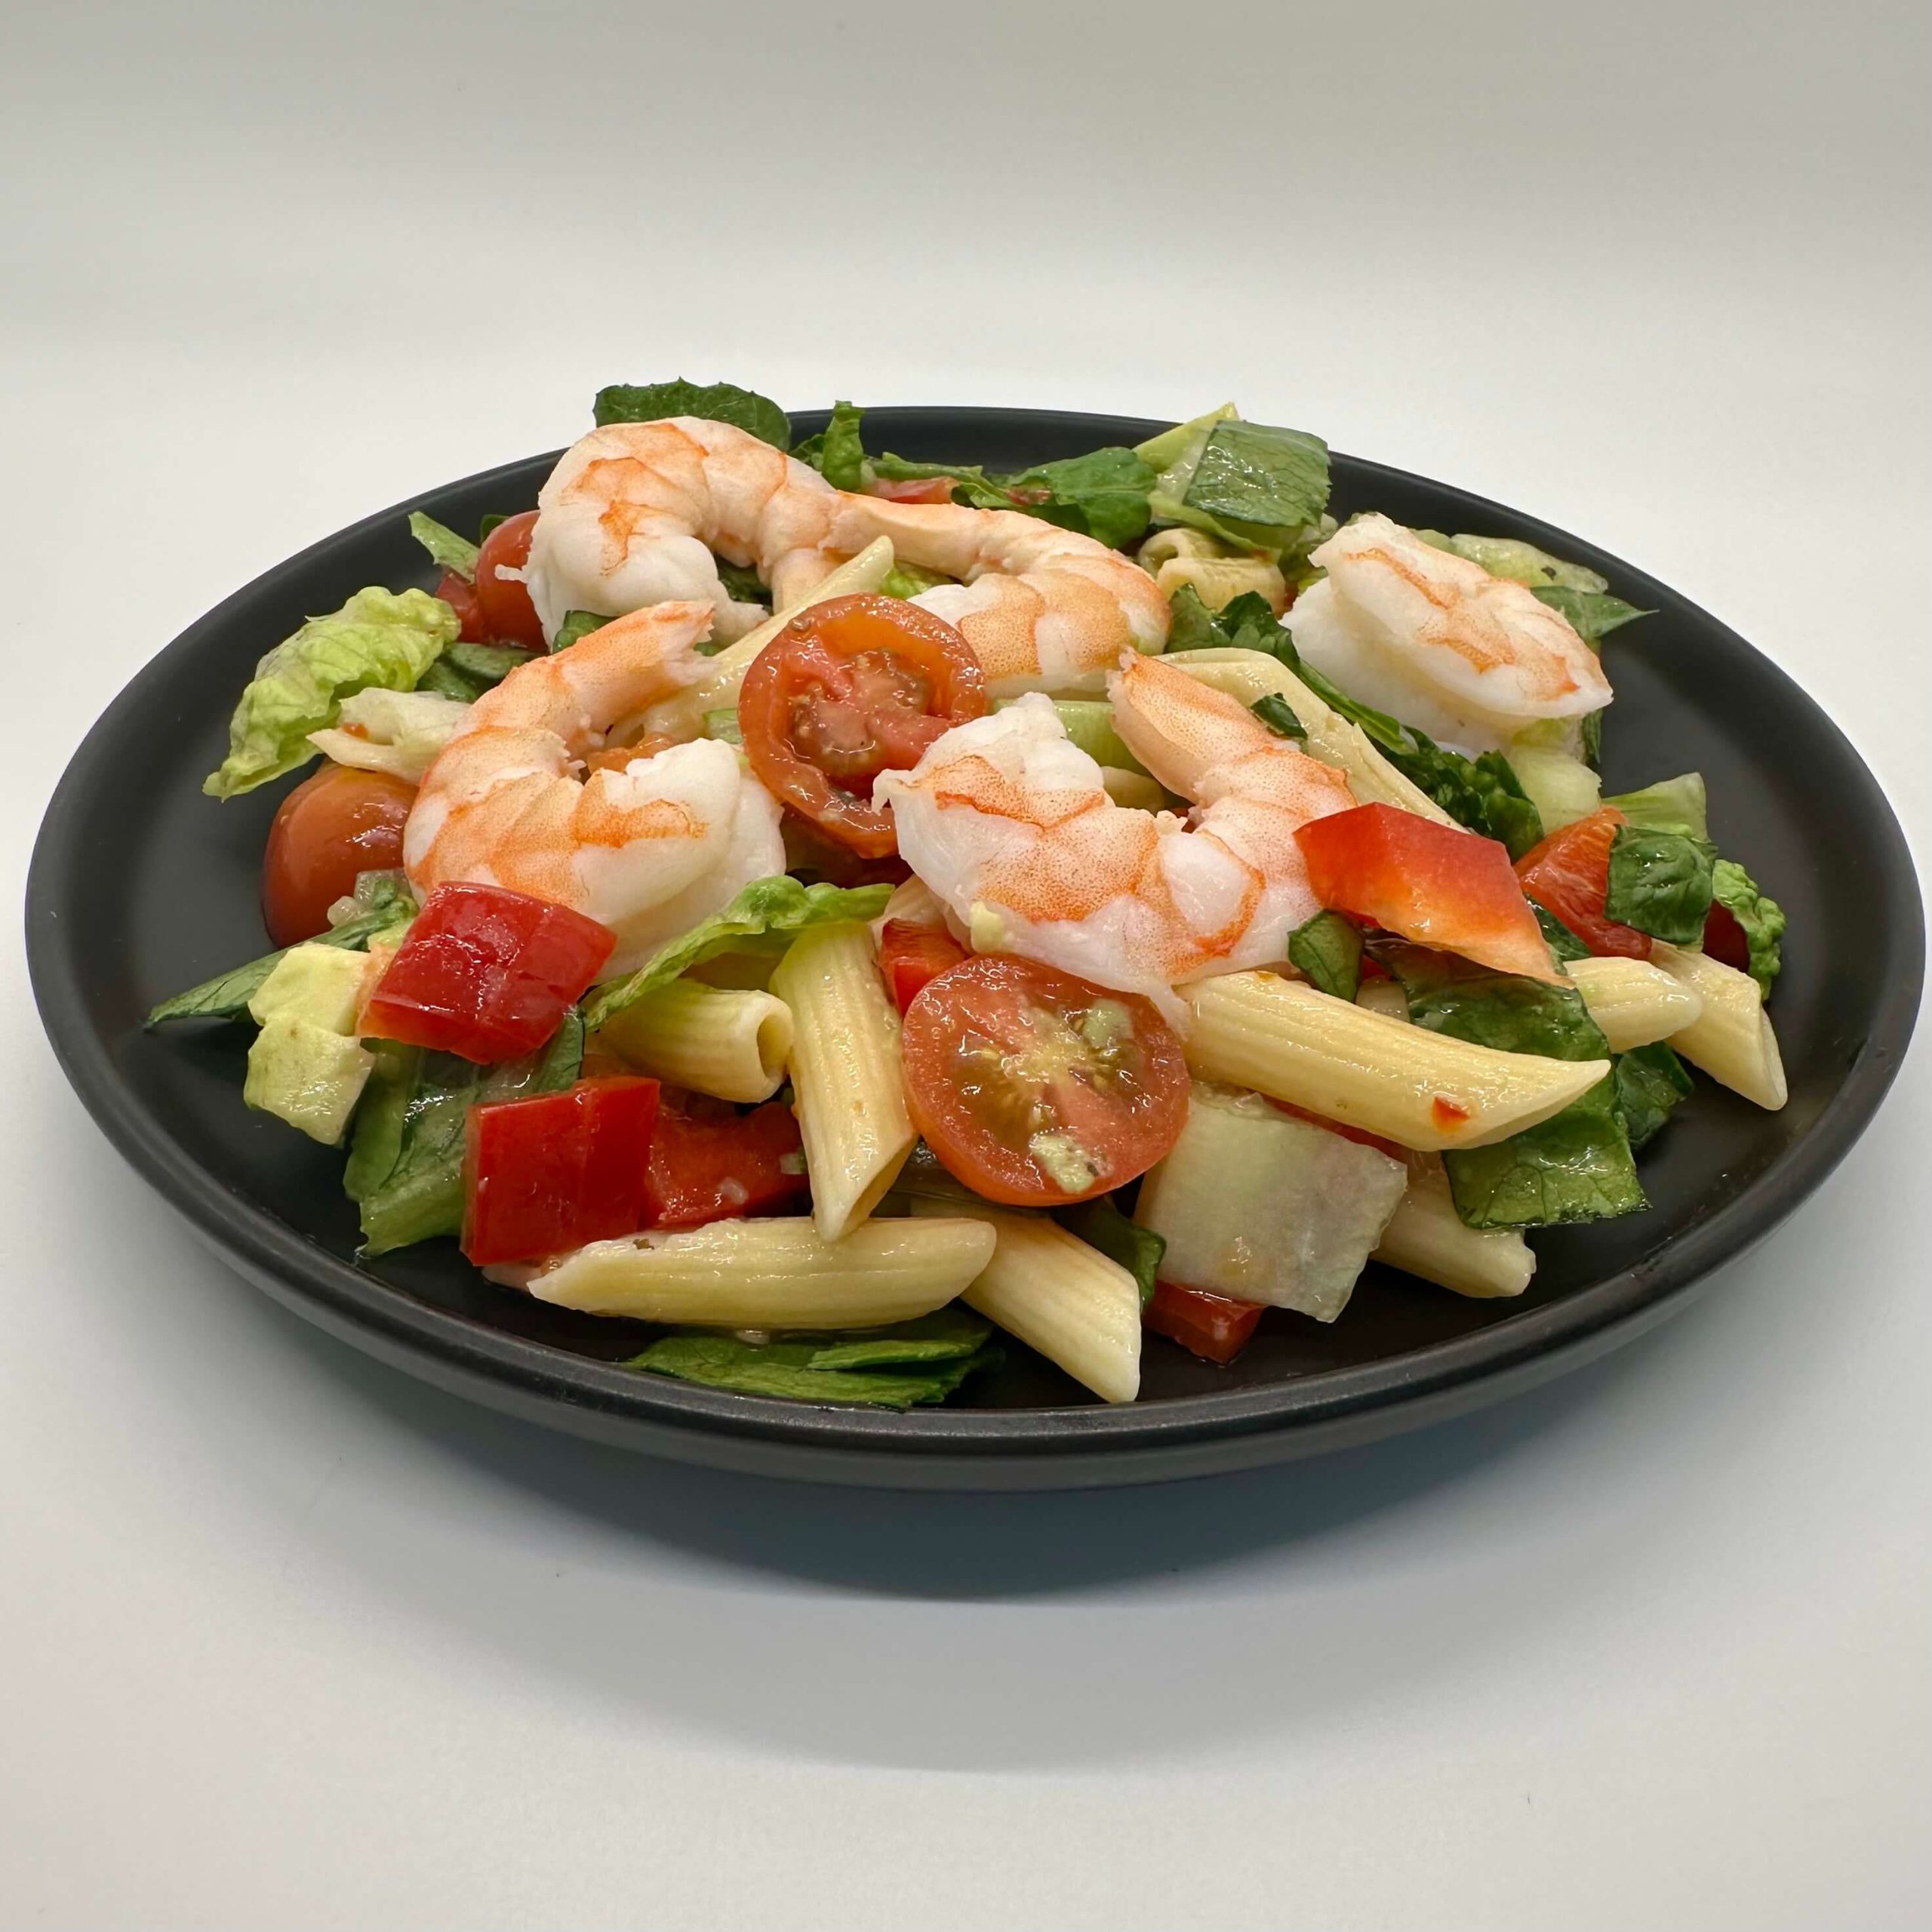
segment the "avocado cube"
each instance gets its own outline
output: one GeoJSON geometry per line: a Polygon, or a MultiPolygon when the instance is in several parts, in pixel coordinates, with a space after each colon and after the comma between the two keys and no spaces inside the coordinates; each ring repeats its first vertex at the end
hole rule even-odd
{"type": "Polygon", "coordinates": [[[293,947],[283,956],[249,1001],[249,1011],[257,1023],[265,1026],[278,1016],[297,1017],[340,1035],[352,1032],[369,965],[367,955],[346,949],[306,942],[293,947]]]}
{"type": "Polygon", "coordinates": [[[338,1031],[285,1011],[272,1015],[259,1033],[249,1052],[243,1097],[248,1106],[275,1115],[325,1146],[340,1143],[375,1060],[369,1051],[338,1031]]]}

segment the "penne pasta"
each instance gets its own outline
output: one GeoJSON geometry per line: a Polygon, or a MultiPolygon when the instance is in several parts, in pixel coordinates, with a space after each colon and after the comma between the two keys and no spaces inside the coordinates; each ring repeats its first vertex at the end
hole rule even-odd
{"type": "Polygon", "coordinates": [[[1694,987],[1652,964],[1622,957],[1596,957],[1571,961],[1564,969],[1581,995],[1589,1016],[1604,1035],[1612,1053],[1620,1053],[1672,1036],[1699,1019],[1703,1000],[1694,987]]]}
{"type": "Polygon", "coordinates": [[[1607,1060],[1571,1062],[1497,1051],[1437,1034],[1265,972],[1240,972],[1198,981],[1177,989],[1191,1008],[1193,1021],[1185,1043],[1189,1065],[1198,1077],[1249,1088],[1420,1151],[1485,1146],[1550,1118],[1611,1071],[1607,1060]]]}
{"type": "Polygon", "coordinates": [[[783,1083],[795,1033],[791,1011],[783,1001],[768,992],[723,989],[684,978],[636,999],[600,1029],[596,1038],[637,1070],[718,1098],[744,1103],[769,1100],[783,1083]]]}
{"type": "Polygon", "coordinates": [[[1284,665],[1266,653],[1232,648],[1218,648],[1174,654],[1166,660],[1195,678],[1250,705],[1264,696],[1284,697],[1307,733],[1308,755],[1343,771],[1359,803],[1387,803],[1447,825],[1455,821],[1385,758],[1359,728],[1335,711],[1284,665]]]}
{"type": "Polygon", "coordinates": [[[1786,1104],[1788,1090],[1777,1041],[1757,983],[1752,977],[1700,952],[1677,948],[1658,940],[1654,945],[1653,961],[1663,971],[1700,998],[1701,1011],[1692,1023],[1671,1035],[1671,1044],[1687,1060],[1761,1107],[1775,1111],[1786,1104]]]}
{"type": "Polygon", "coordinates": [[[1457,1214],[1439,1157],[1411,1156],[1409,1184],[1371,1258],[1469,1297],[1500,1298],[1519,1295],[1527,1287],[1536,1269],[1537,1257],[1518,1231],[1468,1228],[1457,1214]]]}
{"type": "Polygon", "coordinates": [[[591,1244],[542,1269],[506,1268],[491,1270],[492,1278],[525,1289],[537,1299],[583,1312],[681,1325],[783,1330],[877,1327],[926,1314],[953,1300],[992,1256],[994,1232],[973,1219],[872,1220],[838,1242],[826,1242],[808,1218],[721,1220],[687,1231],[648,1232],[591,1244]]]}
{"type": "Polygon", "coordinates": [[[916,1226],[937,1225],[933,1218],[964,1214],[997,1236],[991,1255],[962,1294],[968,1305],[1021,1340],[1109,1402],[1131,1402],[1139,1391],[1142,1324],[1139,1285],[1129,1272],[1046,1217],[915,1196],[910,1204],[916,1226]]]}
{"type": "Polygon", "coordinates": [[[896,1177],[916,1138],[905,1103],[899,1020],[881,981],[872,935],[865,925],[843,922],[808,931],[795,940],[772,977],[772,989],[790,1008],[795,1030],[789,1063],[814,1198],[814,1220],[823,1238],[835,1241],[864,1220],[896,1177]]]}

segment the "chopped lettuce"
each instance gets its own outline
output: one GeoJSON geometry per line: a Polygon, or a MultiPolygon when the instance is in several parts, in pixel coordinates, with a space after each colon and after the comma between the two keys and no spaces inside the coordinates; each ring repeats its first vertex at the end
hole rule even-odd
{"type": "Polygon", "coordinates": [[[863,1356],[850,1367],[838,1366],[854,1350],[879,1344],[784,1339],[758,1345],[734,1336],[688,1331],[664,1336],[623,1365],[743,1393],[823,1404],[863,1404],[901,1410],[944,1400],[968,1375],[999,1360],[998,1350],[980,1346],[966,1353],[915,1358],[902,1367],[884,1366],[888,1357],[873,1355],[874,1366],[865,1365],[863,1356]]]}
{"type": "Polygon", "coordinates": [[[908,601],[936,586],[957,581],[941,574],[897,561],[880,587],[881,594],[908,601]]]}
{"type": "Polygon", "coordinates": [[[315,755],[309,734],[335,724],[343,699],[371,685],[401,691],[412,689],[459,631],[459,620],[448,605],[416,589],[398,593],[374,587],[356,592],[338,611],[312,619],[262,658],[231,719],[229,754],[202,788],[211,795],[226,800],[295,769],[315,755]]]}
{"type": "Polygon", "coordinates": [[[846,400],[837,401],[826,428],[797,445],[792,454],[817,469],[836,488],[854,493],[864,490],[868,479],[866,459],[861,434],[863,411],[846,400]]]}
{"type": "Polygon", "coordinates": [[[1112,1195],[1103,1195],[1072,1207],[1056,1211],[1053,1217],[1065,1229],[1123,1267],[1135,1277],[1143,1308],[1152,1299],[1166,1244],[1161,1235],[1127,1217],[1112,1195]]]}
{"type": "Polygon", "coordinates": [[[1254,715],[1275,734],[1306,743],[1308,734],[1288,702],[1278,694],[1269,694],[1254,701],[1249,707],[1254,715]]]}
{"type": "Polygon", "coordinates": [[[1315,914],[1288,937],[1287,954],[1290,961],[1321,992],[1352,1003],[1359,991],[1363,940],[1361,929],[1344,915],[1331,909],[1315,914]]]}
{"type": "Polygon", "coordinates": [[[1607,589],[1607,580],[1586,567],[1569,563],[1524,540],[1466,534],[1447,535],[1432,530],[1417,530],[1414,534],[1433,546],[1475,562],[1493,575],[1506,578],[1534,589],[1557,588],[1582,595],[1601,593],[1607,589]]]}
{"type": "Polygon", "coordinates": [[[1694,1090],[1690,1076],[1676,1054],[1665,1042],[1658,1041],[1618,1054],[1614,1063],[1616,1103],[1633,1152],[1641,1149],[1664,1126],[1676,1105],[1694,1090]]]}
{"type": "Polygon", "coordinates": [[[771,592],[752,567],[734,565],[722,558],[715,559],[719,580],[728,595],[735,602],[770,605],[771,592]]]}
{"type": "Polygon", "coordinates": [[[963,1360],[975,1355],[992,1337],[991,1324],[962,1305],[953,1303],[926,1315],[881,1329],[865,1331],[848,1337],[817,1344],[810,1366],[823,1370],[881,1367],[901,1368],[937,1361],[963,1360]]]}
{"type": "Polygon", "coordinates": [[[1629,622],[1655,613],[1634,606],[1605,592],[1579,591],[1564,586],[1543,584],[1531,586],[1537,598],[1563,615],[1586,642],[1595,647],[1607,634],[1629,622]]]}
{"type": "Polygon", "coordinates": [[[586,1011],[586,1025],[593,1032],[645,994],[672,983],[693,967],[726,950],[783,950],[799,931],[826,923],[869,921],[882,912],[892,888],[884,884],[842,888],[823,882],[807,886],[786,874],[748,884],[726,908],[663,948],[629,977],[600,989],[586,1011]]]}
{"type": "Polygon", "coordinates": [[[612,385],[598,391],[592,413],[598,427],[624,423],[643,423],[680,415],[725,423],[744,430],[783,451],[789,450],[792,438],[789,418],[777,404],[764,396],[728,383],[700,386],[681,379],[649,385],[612,385]]]}
{"type": "Polygon", "coordinates": [[[1712,872],[1713,900],[1730,912],[1744,931],[1749,950],[1749,971],[1767,995],[1782,968],[1780,941],[1786,928],[1786,917],[1778,903],[1761,893],[1746,870],[1737,863],[1721,858],[1715,860],[1712,872]]]}
{"type": "Polygon", "coordinates": [[[1560,964],[1592,956],[1589,949],[1567,924],[1533,899],[1528,902],[1555,960],[1560,964]]]}
{"type": "Polygon", "coordinates": [[[470,583],[474,583],[479,547],[420,511],[412,512],[408,519],[410,531],[438,566],[470,583]]]}
{"type": "Polygon", "coordinates": [[[1230,405],[1162,433],[1139,446],[1133,454],[1155,473],[1148,496],[1154,520],[1197,528],[1238,546],[1275,553],[1305,549],[1320,536],[1331,483],[1326,443],[1306,432],[1242,421],[1230,405]]]}
{"type": "Polygon", "coordinates": [[[374,686],[349,697],[341,706],[340,726],[311,734],[313,746],[338,764],[389,774],[413,784],[420,783],[432,762],[468,716],[469,703],[421,689],[403,693],[374,686]]]}
{"type": "Polygon", "coordinates": [[[1706,785],[1700,773],[1691,772],[1650,785],[1640,789],[1602,798],[1602,804],[1617,809],[1631,826],[1647,829],[1681,833],[1699,838],[1709,838],[1706,785]]]}
{"type": "Polygon", "coordinates": [[[1512,743],[1507,759],[1526,795],[1536,808],[1546,835],[1592,814],[1601,804],[1601,782],[1597,773],[1580,759],[1564,752],[1523,743],[1520,737],[1512,743]]]}
{"type": "Polygon", "coordinates": [[[1619,827],[1611,846],[1604,916],[1674,945],[1690,946],[1700,940],[1713,898],[1715,849],[1708,839],[1680,832],[1655,830],[1627,824],[1619,827]]]}

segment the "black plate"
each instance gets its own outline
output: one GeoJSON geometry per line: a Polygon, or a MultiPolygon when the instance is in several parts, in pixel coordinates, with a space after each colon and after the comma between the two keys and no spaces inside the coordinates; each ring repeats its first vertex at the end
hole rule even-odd
{"type": "MultiPolygon", "coordinates": [[[[1878,785],[1832,722],[1776,666],[1684,598],[1587,543],[1486,500],[1376,464],[1337,457],[1334,508],[1384,510],[1404,524],[1521,537],[1602,571],[1617,593],[1657,613],[1607,641],[1617,700],[1605,738],[1607,791],[1697,768],[1709,779],[1715,835],[1786,908],[1791,925],[1773,1008],[1790,1083],[1789,1106],[1769,1115],[1705,1081],[1641,1161],[1652,1211],[1618,1222],[1532,1236],[1540,1262],[1533,1290],[1517,1301],[1472,1301],[1373,1266],[1333,1327],[1272,1312],[1236,1364],[1220,1371],[1149,1337],[1140,1403],[1110,1409],[1027,1351],[946,1407],[901,1415],[801,1406],[688,1386],[611,1367],[644,1331],[542,1305],[484,1282],[446,1241],[356,1266],[355,1214],[340,1189],[340,1158],[241,1104],[246,1035],[238,1028],[141,1030],[155,1000],[266,949],[255,895],[268,823],[291,780],[222,806],[202,796],[235,697],[263,649],[363,585],[432,582],[403,516],[418,504],[457,529],[531,505],[553,455],[452,484],[335,535],[260,578],[187,630],[122,691],[75,755],[43,823],[29,880],[26,923],[33,986],[45,1025],[67,1075],[111,1141],[226,1261],[296,1310],[371,1352],[441,1386],[574,1432],[701,1463],[795,1476],[910,1487],[1044,1487],[1145,1481],[1244,1467],[1366,1439],[1463,1411],[1580,1363],[1681,1306],[1699,1278],[1768,1232],[1820,1183],[1866,1126],[1894,1075],[1916,1014],[1924,964],[1923,917],[1906,844],[1878,785]]],[[[909,409],[872,411],[868,430],[900,454],[1015,467],[1142,438],[1161,426],[1127,419],[1013,410],[909,409]]]]}

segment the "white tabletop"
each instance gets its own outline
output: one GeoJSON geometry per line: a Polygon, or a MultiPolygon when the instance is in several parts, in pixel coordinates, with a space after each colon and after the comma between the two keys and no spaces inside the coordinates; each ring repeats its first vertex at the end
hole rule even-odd
{"type": "MultiPolygon", "coordinates": [[[[60,1927],[1081,1927],[1904,1926],[1931,1913],[1927,1243],[1926,1043],[1867,1140],[1784,1231],[1677,1321],[1559,1386],[1457,1425],[1301,1468],[1155,1491],[1010,1500],[832,1494],[706,1475],[575,1443],[438,1396],[316,1334],[216,1266],[112,1155],[59,1078],[9,946],[0,1170],[10,1232],[0,1423],[0,1923],[60,1927]]],[[[1601,540],[1727,618],[1789,669],[1845,725],[1927,849],[1923,58],[1911,8],[499,8],[452,6],[20,8],[0,63],[8,830],[9,893],[62,764],[119,684],[189,619],[288,552],[411,491],[568,439],[605,380],[730,377],[784,399],[1017,402],[1181,415],[1221,401],[1515,503],[1601,540]]]]}

